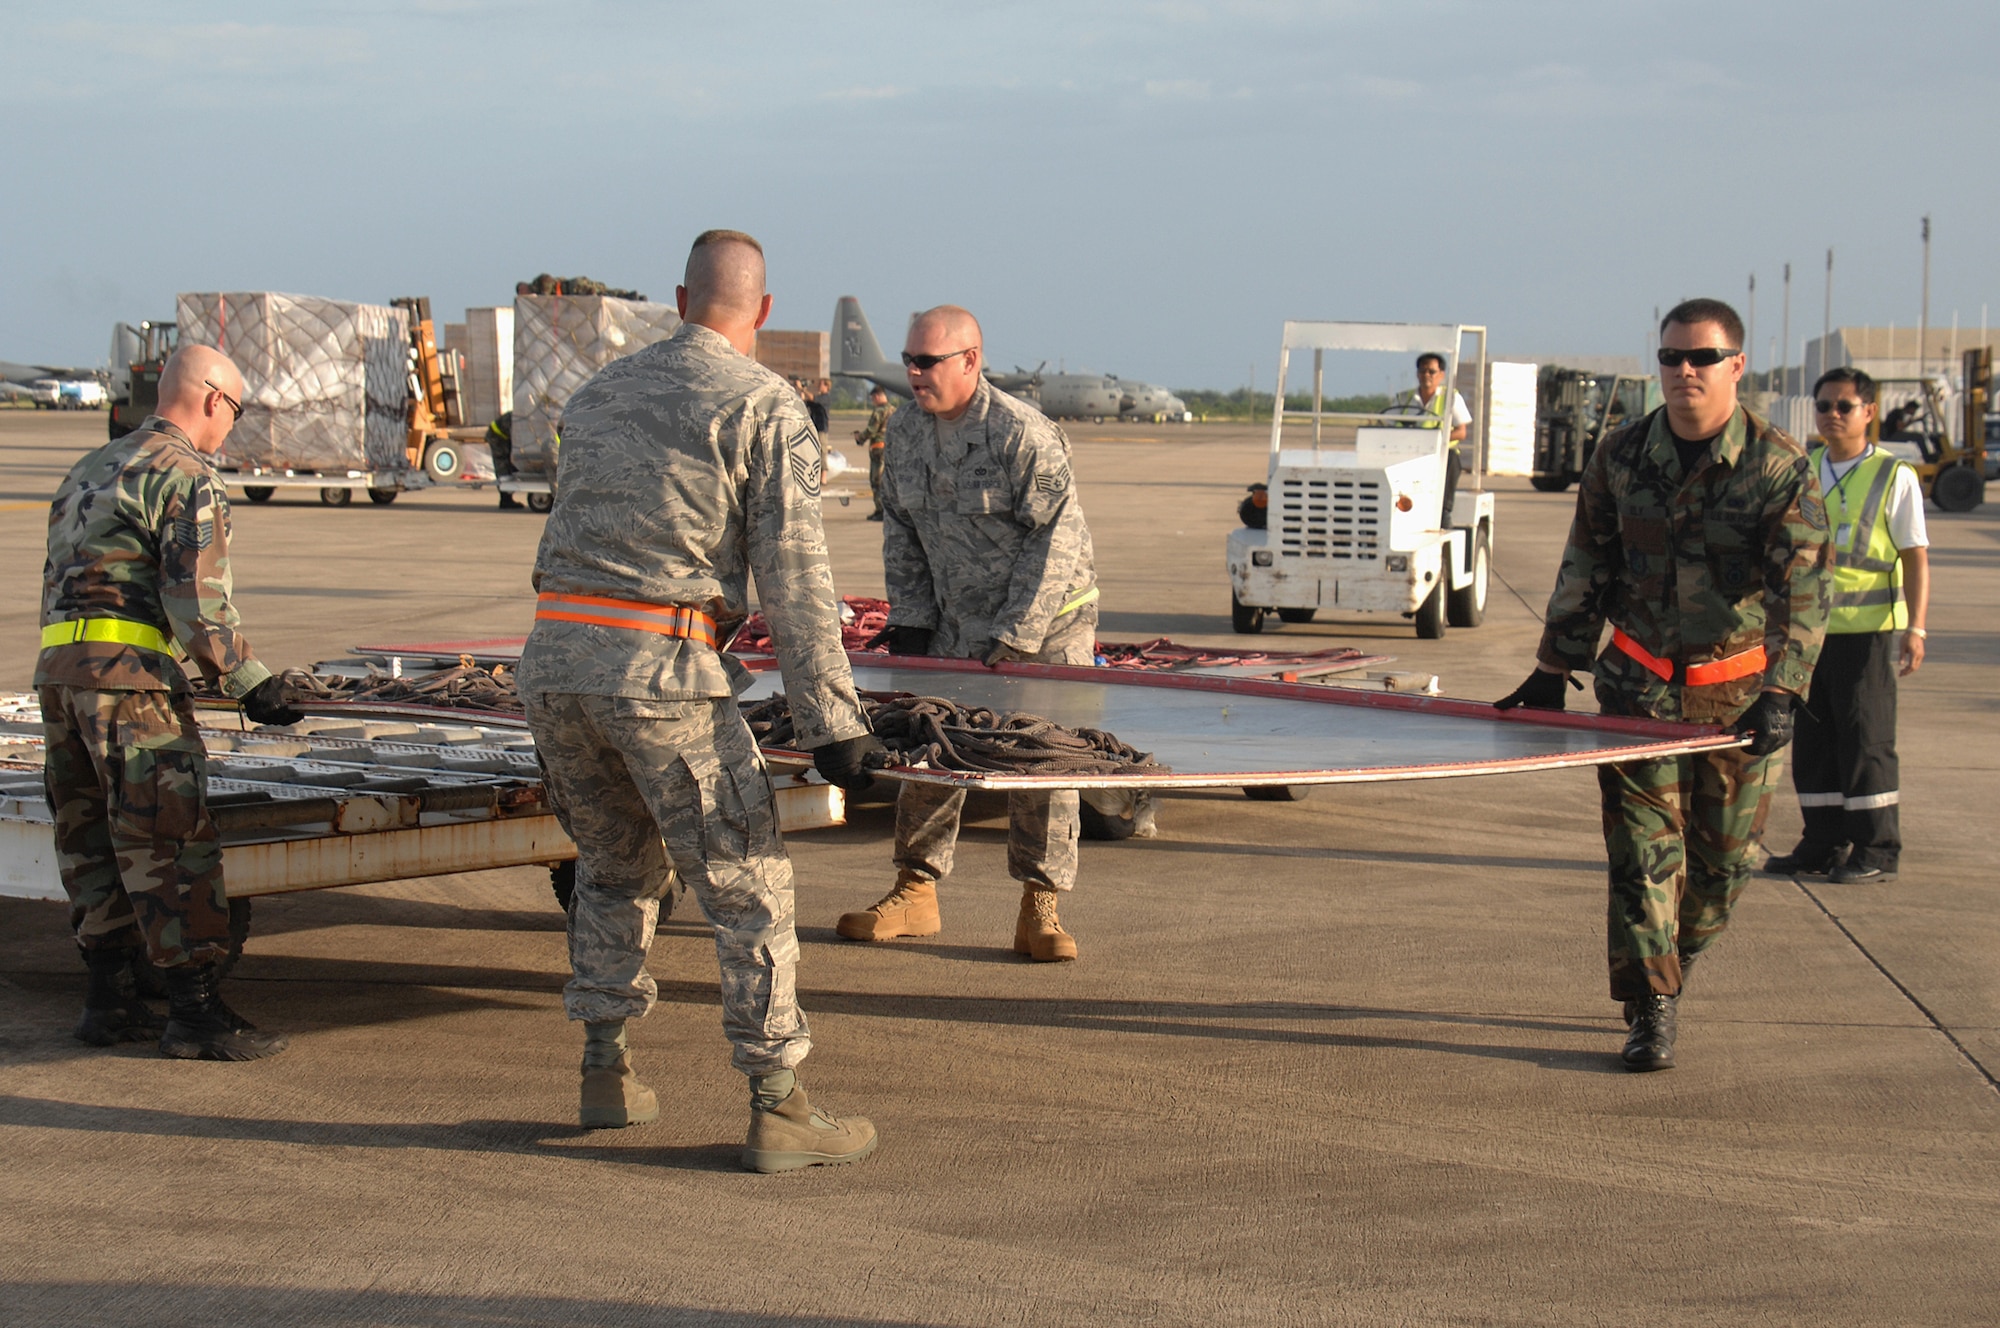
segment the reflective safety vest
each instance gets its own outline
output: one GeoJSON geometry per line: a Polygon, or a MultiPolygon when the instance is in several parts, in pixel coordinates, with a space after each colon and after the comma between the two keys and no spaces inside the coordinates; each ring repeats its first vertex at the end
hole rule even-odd
{"type": "MultiPolygon", "coordinates": [[[[1872,446],[1824,496],[1833,546],[1833,580],[1832,611],[1827,630],[1834,635],[1902,630],[1908,626],[1908,612],[1903,593],[1899,552],[1891,538],[1887,516],[1887,500],[1897,467],[1906,463],[1872,446]]],[[[1812,450],[1811,459],[1816,475],[1826,450],[1823,446],[1812,450]]]]}
{"type": "Polygon", "coordinates": [[[1429,416],[1439,420],[1438,426],[1446,435],[1445,441],[1448,448],[1459,448],[1461,440],[1451,438],[1450,434],[1455,425],[1449,413],[1454,399],[1454,391],[1446,386],[1442,386],[1427,404],[1423,401],[1420,390],[1412,389],[1399,393],[1386,414],[1412,414],[1429,416]]]}

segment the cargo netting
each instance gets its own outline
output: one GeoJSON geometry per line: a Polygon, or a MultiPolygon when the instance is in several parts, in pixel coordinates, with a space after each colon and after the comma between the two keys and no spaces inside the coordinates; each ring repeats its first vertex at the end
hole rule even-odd
{"type": "Polygon", "coordinates": [[[524,474],[552,475],[556,468],[556,439],[564,407],[573,393],[606,365],[672,335],[682,321],[671,306],[602,296],[522,295],[515,297],[513,464],[524,474]]]}
{"type": "Polygon", "coordinates": [[[176,311],[182,343],[214,345],[232,358],[245,377],[244,416],[236,424],[217,462],[227,467],[336,471],[398,469],[407,465],[408,325],[404,311],[384,306],[268,292],[180,293],[176,311]]]}

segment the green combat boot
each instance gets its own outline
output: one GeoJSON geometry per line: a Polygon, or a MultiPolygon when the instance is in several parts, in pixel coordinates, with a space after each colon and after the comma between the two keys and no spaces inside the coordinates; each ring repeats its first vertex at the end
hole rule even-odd
{"type": "Polygon", "coordinates": [[[585,1128],[619,1128],[654,1121],[658,1115],[657,1094],[637,1079],[630,1060],[624,1019],[586,1022],[586,1048],[582,1065],[579,1122],[585,1128]]]}
{"type": "Polygon", "coordinates": [[[165,1020],[143,1003],[134,978],[134,953],[126,950],[89,949],[82,952],[89,976],[83,1013],[73,1035],[91,1046],[105,1047],[127,1042],[156,1040],[166,1028],[165,1020]]]}
{"type": "Polygon", "coordinates": [[[853,1117],[842,1120],[810,1106],[805,1088],[797,1084],[791,1070],[753,1080],[752,1118],[741,1161],[745,1169],[768,1174],[819,1165],[857,1162],[872,1153],[879,1140],[875,1129],[866,1118],[853,1117]]]}
{"type": "Polygon", "coordinates": [[[158,1047],[163,1056],[179,1059],[199,1059],[219,1061],[247,1061],[275,1055],[287,1048],[289,1040],[281,1035],[263,1033],[224,1003],[219,994],[219,972],[214,965],[188,963],[164,969],[163,976],[169,991],[169,1016],[158,1047]]]}

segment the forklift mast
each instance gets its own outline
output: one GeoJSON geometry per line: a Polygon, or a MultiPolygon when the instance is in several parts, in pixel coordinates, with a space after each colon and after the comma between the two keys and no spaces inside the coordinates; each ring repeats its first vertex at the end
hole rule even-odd
{"type": "Polygon", "coordinates": [[[412,467],[421,465],[428,441],[445,430],[465,423],[457,351],[438,351],[428,297],[403,297],[390,300],[392,306],[407,311],[410,341],[408,387],[407,446],[412,467]]]}

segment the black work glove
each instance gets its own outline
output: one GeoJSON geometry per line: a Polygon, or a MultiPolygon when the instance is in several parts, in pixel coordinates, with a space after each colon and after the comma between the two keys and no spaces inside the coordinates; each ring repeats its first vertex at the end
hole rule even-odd
{"type": "Polygon", "coordinates": [[[1504,711],[1523,706],[1536,709],[1562,711],[1566,705],[1565,683],[1581,691],[1582,684],[1567,673],[1554,673],[1538,668],[1524,682],[1511,693],[1494,703],[1495,710],[1504,711]]]}
{"type": "Polygon", "coordinates": [[[1030,658],[1027,654],[1007,644],[995,641],[983,656],[983,663],[990,668],[994,668],[1003,663],[1012,662],[1025,662],[1030,658]]]}
{"type": "Polygon", "coordinates": [[[868,788],[873,781],[868,769],[882,767],[886,762],[886,749],[871,732],[852,738],[837,741],[814,749],[812,753],[815,769],[828,782],[850,792],[859,792],[868,788]]]}
{"type": "Polygon", "coordinates": [[[1781,750],[1792,741],[1794,730],[1794,698],[1788,693],[1764,691],[1750,707],[1730,728],[1731,733],[1748,735],[1751,739],[1745,750],[1751,757],[1764,757],[1781,750]]]}
{"type": "Polygon", "coordinates": [[[293,705],[293,696],[279,677],[273,676],[256,686],[240,700],[240,705],[244,714],[259,725],[289,725],[298,723],[305,715],[293,705]]]}
{"type": "Polygon", "coordinates": [[[863,647],[870,650],[886,645],[890,654],[901,656],[923,656],[928,654],[933,635],[932,629],[912,626],[888,626],[867,641],[863,647]]]}

